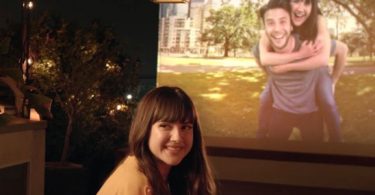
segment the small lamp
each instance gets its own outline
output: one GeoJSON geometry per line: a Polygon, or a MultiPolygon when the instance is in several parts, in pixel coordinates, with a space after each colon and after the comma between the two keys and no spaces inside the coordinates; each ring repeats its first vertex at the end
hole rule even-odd
{"type": "Polygon", "coordinates": [[[40,116],[37,111],[33,108],[31,108],[30,111],[30,120],[33,121],[40,121],[40,119],[41,121],[40,116]]]}
{"type": "Polygon", "coordinates": [[[5,113],[5,106],[0,104],[0,115],[5,113]]]}

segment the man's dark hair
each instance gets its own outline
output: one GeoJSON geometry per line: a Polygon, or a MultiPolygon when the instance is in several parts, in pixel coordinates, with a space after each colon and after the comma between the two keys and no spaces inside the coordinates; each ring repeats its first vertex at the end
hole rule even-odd
{"type": "Polygon", "coordinates": [[[259,10],[259,14],[263,22],[264,22],[264,16],[267,11],[273,9],[280,8],[285,10],[289,15],[291,11],[291,9],[289,3],[289,1],[285,0],[269,0],[269,2],[261,7],[259,10]]]}

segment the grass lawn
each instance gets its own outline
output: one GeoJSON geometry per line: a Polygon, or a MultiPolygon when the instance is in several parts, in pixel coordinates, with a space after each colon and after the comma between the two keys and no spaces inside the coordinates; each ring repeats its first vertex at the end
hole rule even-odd
{"type": "MultiPolygon", "coordinates": [[[[252,66],[256,67],[256,65],[253,57],[241,58],[227,57],[229,58],[218,57],[206,58],[196,57],[191,57],[187,58],[187,57],[165,56],[159,56],[159,64],[162,64],[167,66],[186,65],[199,65],[214,66],[218,65],[231,66],[231,65],[242,66],[246,67],[247,66],[252,66]]],[[[375,67],[375,61],[371,62],[369,57],[368,56],[362,57],[357,56],[359,57],[348,57],[347,60],[347,66],[369,66],[374,65],[375,67]]],[[[333,65],[334,59],[332,56],[330,59],[330,64],[333,65]]],[[[372,60],[375,60],[375,56],[373,57],[374,59],[372,60]]]]}
{"type": "MultiPolygon", "coordinates": [[[[362,57],[358,56],[356,57],[348,57],[347,60],[347,65],[350,66],[369,66],[374,65],[375,62],[373,61],[371,63],[369,56],[366,56],[362,57]]],[[[375,60],[375,56],[374,55],[373,59],[374,61],[375,60]]],[[[331,59],[333,59],[332,57],[331,59]]]]}
{"type": "MultiPolygon", "coordinates": [[[[259,95],[263,88],[265,81],[265,77],[263,73],[256,69],[244,71],[217,71],[209,73],[184,72],[176,73],[158,73],[158,85],[168,85],[179,86],[188,92],[192,97],[198,108],[203,129],[205,135],[225,136],[236,137],[247,137],[254,138],[257,127],[257,117],[259,101],[259,95]]],[[[336,100],[343,119],[342,126],[343,136],[346,142],[365,143],[375,143],[375,74],[363,74],[359,75],[354,75],[342,76],[336,88],[336,100]]]]}

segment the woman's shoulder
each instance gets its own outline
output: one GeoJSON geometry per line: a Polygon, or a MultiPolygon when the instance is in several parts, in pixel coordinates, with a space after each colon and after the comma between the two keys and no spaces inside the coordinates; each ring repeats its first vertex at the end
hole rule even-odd
{"type": "Polygon", "coordinates": [[[149,194],[146,192],[150,190],[149,184],[146,176],[138,170],[138,166],[136,158],[133,156],[129,156],[123,161],[119,164],[115,170],[111,175],[105,182],[99,191],[97,195],[112,195],[116,194],[120,195],[124,194],[128,195],[149,194]]]}

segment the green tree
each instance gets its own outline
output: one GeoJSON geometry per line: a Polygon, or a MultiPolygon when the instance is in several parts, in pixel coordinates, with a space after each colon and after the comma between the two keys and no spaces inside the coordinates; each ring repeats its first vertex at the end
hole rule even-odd
{"type": "Polygon", "coordinates": [[[125,92],[134,92],[137,82],[137,69],[139,61],[130,59],[126,55],[121,43],[117,41],[113,32],[110,28],[105,27],[98,22],[93,22],[88,26],[84,28],[76,26],[58,17],[55,17],[45,14],[38,19],[32,26],[31,48],[34,59],[34,63],[31,70],[32,77],[36,86],[45,94],[52,94],[54,100],[65,113],[67,123],[65,132],[63,148],[60,160],[64,162],[68,160],[70,149],[72,132],[75,128],[94,131],[91,129],[101,127],[102,118],[113,117],[113,120],[117,120],[115,116],[117,112],[122,112],[130,116],[128,105],[125,98],[125,92]]]}
{"type": "Polygon", "coordinates": [[[353,56],[353,52],[362,50],[366,49],[364,47],[366,44],[365,38],[363,33],[361,32],[349,32],[351,33],[346,33],[342,34],[341,39],[342,41],[346,43],[349,49],[349,56],[353,56]]]}
{"type": "Polygon", "coordinates": [[[374,52],[375,34],[375,5],[373,1],[374,0],[334,0],[332,1],[339,5],[350,13],[363,28],[366,33],[367,40],[367,44],[370,57],[371,61],[374,52]]]}
{"type": "Polygon", "coordinates": [[[258,26],[258,20],[256,19],[256,15],[253,8],[253,4],[250,3],[245,6],[242,6],[238,8],[228,5],[223,6],[220,10],[210,10],[210,16],[205,19],[208,24],[208,26],[202,34],[201,39],[202,42],[207,42],[208,46],[215,44],[221,44],[224,52],[223,56],[228,57],[230,51],[235,50],[239,48],[248,48],[254,41],[256,37],[256,31],[253,26],[258,26]]]}

